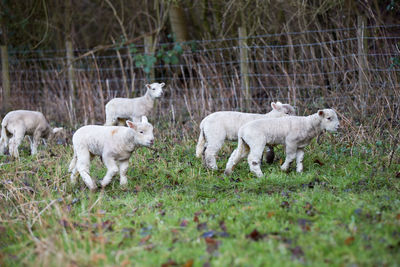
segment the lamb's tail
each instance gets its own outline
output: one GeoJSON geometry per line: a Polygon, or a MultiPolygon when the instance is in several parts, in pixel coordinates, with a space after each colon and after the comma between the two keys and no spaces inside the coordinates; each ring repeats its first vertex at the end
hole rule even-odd
{"type": "Polygon", "coordinates": [[[77,161],[77,155],[74,149],[73,159],[72,157],[72,159],[69,166],[69,172],[71,172],[75,169],[77,161]]]}
{"type": "Polygon", "coordinates": [[[200,134],[198,140],[198,142],[196,148],[196,156],[197,158],[201,158],[204,150],[206,141],[205,138],[204,134],[204,130],[201,124],[200,127],[200,134]]]}
{"type": "Polygon", "coordinates": [[[7,125],[7,121],[3,120],[2,124],[1,125],[1,129],[0,146],[0,155],[2,155],[4,154],[7,147],[8,141],[7,131],[6,129],[7,125]]]}

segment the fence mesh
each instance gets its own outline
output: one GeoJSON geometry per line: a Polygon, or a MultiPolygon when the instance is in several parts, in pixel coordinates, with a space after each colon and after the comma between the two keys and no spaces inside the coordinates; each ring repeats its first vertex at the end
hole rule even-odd
{"type": "Polygon", "coordinates": [[[391,110],[390,117],[392,123],[400,119],[399,109],[400,95],[399,85],[400,61],[400,25],[388,25],[314,31],[256,36],[218,40],[196,41],[183,44],[165,43],[155,45],[154,54],[146,55],[146,47],[142,44],[116,47],[91,53],[87,50],[75,50],[73,65],[74,76],[68,76],[67,52],[62,50],[22,51],[10,51],[9,56],[11,87],[11,106],[15,109],[41,110],[49,119],[70,123],[104,123],[104,103],[115,97],[136,97],[145,93],[145,84],[152,82],[166,82],[166,94],[158,101],[154,116],[186,121],[191,119],[198,120],[211,112],[219,110],[237,110],[251,112],[267,112],[271,101],[281,101],[297,106],[300,114],[306,114],[328,106],[333,107],[359,121],[384,107],[391,110]],[[155,60],[146,71],[144,60],[148,57],[155,60]],[[70,86],[71,78],[76,91],[71,95],[70,86]],[[246,51],[247,57],[241,57],[241,52],[246,51]],[[246,81],[249,94],[246,93],[246,81]]]}

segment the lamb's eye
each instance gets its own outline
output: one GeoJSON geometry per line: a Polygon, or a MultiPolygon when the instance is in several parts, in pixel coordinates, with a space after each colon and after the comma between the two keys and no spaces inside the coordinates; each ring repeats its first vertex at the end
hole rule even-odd
{"type": "Polygon", "coordinates": [[[331,120],[331,117],[328,117],[327,120],[331,120]]]}
{"type": "Polygon", "coordinates": [[[145,132],[143,131],[138,132],[142,134],[145,132]]]}

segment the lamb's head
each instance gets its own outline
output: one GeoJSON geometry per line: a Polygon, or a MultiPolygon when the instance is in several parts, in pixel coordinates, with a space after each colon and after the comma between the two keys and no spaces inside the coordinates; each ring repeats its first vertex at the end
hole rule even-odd
{"type": "Polygon", "coordinates": [[[147,89],[148,94],[154,99],[155,98],[159,98],[163,94],[163,90],[162,89],[165,85],[165,83],[153,83],[151,84],[147,84],[145,85],[147,89]]]}
{"type": "Polygon", "coordinates": [[[128,127],[132,129],[134,133],[135,143],[144,146],[149,146],[153,145],[154,142],[153,127],[148,121],[146,116],[142,116],[141,121],[139,122],[133,122],[129,120],[126,121],[128,127]]]}
{"type": "Polygon", "coordinates": [[[52,129],[49,125],[44,133],[43,131],[42,137],[46,139],[49,139],[49,141],[53,141],[53,139],[55,139],[59,137],[64,135],[65,133],[65,129],[61,127],[53,128],[52,129]]]}
{"type": "Polygon", "coordinates": [[[296,114],[295,110],[291,105],[287,104],[283,104],[280,102],[271,102],[271,106],[273,110],[272,109],[271,114],[272,112],[274,117],[291,116],[297,115],[296,114]]]}
{"type": "Polygon", "coordinates": [[[336,112],[332,109],[324,109],[318,111],[318,114],[321,120],[321,128],[331,132],[336,132],[338,129],[340,125],[336,112]]]}

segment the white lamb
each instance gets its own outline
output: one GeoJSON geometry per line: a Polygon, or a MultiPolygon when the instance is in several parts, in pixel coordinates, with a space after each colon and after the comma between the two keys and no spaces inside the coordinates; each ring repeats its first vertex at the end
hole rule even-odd
{"type": "MultiPolygon", "coordinates": [[[[204,152],[205,165],[208,167],[215,170],[217,169],[216,156],[224,143],[225,139],[232,140],[237,140],[239,128],[248,122],[259,119],[266,118],[275,118],[284,116],[295,115],[295,110],[291,105],[278,102],[271,102],[272,111],[266,114],[245,113],[230,111],[222,111],[213,113],[205,117],[200,124],[200,133],[196,149],[196,157],[200,158],[204,152]]],[[[273,159],[273,153],[271,158],[273,159]]]]}
{"type": "Polygon", "coordinates": [[[248,154],[248,162],[250,169],[256,176],[261,177],[263,174],[260,168],[260,161],[265,145],[284,144],[286,152],[286,159],[280,169],[286,171],[293,160],[296,159],[296,168],[297,172],[303,172],[303,167],[304,147],[309,144],[314,137],[318,135],[324,130],[336,132],[339,127],[339,122],[335,111],[331,109],[323,109],[312,115],[304,117],[302,116],[293,116],[281,118],[256,120],[248,123],[241,127],[238,134],[238,147],[234,150],[229,159],[226,166],[225,174],[230,174],[237,163],[248,154]]]}
{"type": "Polygon", "coordinates": [[[63,128],[56,128],[52,129],[44,116],[41,112],[25,110],[15,110],[6,114],[1,124],[2,125],[0,143],[0,155],[4,154],[8,146],[9,146],[10,155],[19,160],[19,155],[18,148],[26,134],[29,136],[30,143],[31,151],[31,155],[37,154],[37,148],[41,138],[48,139],[53,137],[53,135],[63,130],[63,128]]]}
{"type": "Polygon", "coordinates": [[[113,176],[119,171],[120,173],[120,184],[123,185],[127,184],[127,180],[126,173],[128,168],[130,155],[138,145],[146,146],[150,146],[154,143],[153,126],[148,122],[147,118],[143,116],[141,122],[126,121],[128,127],[120,126],[108,126],[90,125],[84,126],[78,129],[73,136],[72,142],[73,142],[74,155],[69,167],[71,173],[71,181],[73,185],[79,172],[85,183],[91,190],[97,189],[95,183],[89,175],[90,162],[91,156],[96,155],[101,156],[103,161],[107,168],[107,172],[101,182],[101,186],[104,187],[109,184],[113,176]]]}
{"type": "Polygon", "coordinates": [[[140,121],[141,116],[148,116],[153,107],[155,99],[161,97],[163,92],[162,87],[164,87],[166,83],[153,83],[151,84],[147,84],[145,85],[147,89],[146,94],[143,96],[135,98],[115,98],[111,100],[107,103],[105,107],[106,117],[106,121],[105,125],[118,125],[118,119],[130,119],[133,121],[140,121]]]}

